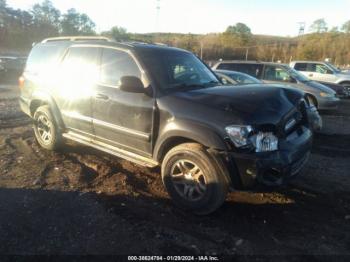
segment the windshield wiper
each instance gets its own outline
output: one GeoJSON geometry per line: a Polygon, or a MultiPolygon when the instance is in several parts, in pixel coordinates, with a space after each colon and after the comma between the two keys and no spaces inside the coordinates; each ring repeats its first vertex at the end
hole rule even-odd
{"type": "Polygon", "coordinates": [[[211,87],[215,84],[216,85],[220,84],[221,86],[221,83],[216,81],[212,81],[204,83],[198,84],[200,83],[195,84],[191,84],[183,83],[176,84],[172,86],[172,89],[176,89],[177,91],[186,90],[197,89],[201,89],[211,87]]]}
{"type": "Polygon", "coordinates": [[[212,81],[207,82],[202,85],[208,86],[209,84],[211,86],[213,84],[218,85],[222,85],[221,82],[216,81],[212,80],[212,81]]]}
{"type": "Polygon", "coordinates": [[[174,86],[171,88],[177,89],[181,89],[179,90],[186,89],[201,88],[205,88],[205,85],[201,84],[193,84],[181,83],[180,84],[172,85],[174,86]]]}

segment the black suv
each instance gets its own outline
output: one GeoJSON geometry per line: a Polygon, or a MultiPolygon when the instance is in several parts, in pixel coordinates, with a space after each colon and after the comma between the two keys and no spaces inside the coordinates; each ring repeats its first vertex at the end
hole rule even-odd
{"type": "Polygon", "coordinates": [[[312,132],[310,126],[310,115],[315,113],[305,99],[304,93],[297,90],[274,86],[262,88],[258,85],[234,86],[223,86],[213,72],[199,59],[191,53],[177,48],[141,43],[118,43],[101,39],[59,39],[46,40],[34,46],[31,52],[23,75],[20,79],[21,96],[20,103],[22,110],[34,119],[34,130],[37,141],[44,148],[54,150],[62,146],[63,138],[73,140],[148,167],[161,166],[161,174],[165,187],[176,204],[197,214],[207,214],[217,209],[223,203],[229,188],[240,189],[250,187],[257,182],[269,185],[280,185],[298,173],[308,158],[312,141],[312,132]]]}

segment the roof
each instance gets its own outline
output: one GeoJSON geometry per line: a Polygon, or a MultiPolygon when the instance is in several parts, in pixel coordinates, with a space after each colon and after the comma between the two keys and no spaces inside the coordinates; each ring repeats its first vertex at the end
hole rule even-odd
{"type": "Polygon", "coordinates": [[[67,36],[65,37],[56,37],[48,38],[44,39],[41,43],[44,43],[58,41],[87,41],[91,40],[98,41],[104,41],[109,42],[107,41],[112,41],[112,40],[106,37],[96,36],[67,36]]]}
{"type": "Polygon", "coordinates": [[[217,69],[212,71],[216,72],[214,73],[228,74],[232,74],[243,75],[247,75],[247,74],[242,72],[230,70],[225,70],[217,69]]]}
{"type": "Polygon", "coordinates": [[[268,62],[253,60],[221,60],[223,61],[218,61],[217,65],[218,64],[223,63],[234,63],[249,64],[253,63],[256,64],[260,64],[277,65],[286,65],[282,63],[272,62],[268,62]]]}
{"type": "Polygon", "coordinates": [[[40,44],[50,44],[52,43],[66,45],[68,46],[76,44],[83,45],[95,45],[97,44],[102,46],[106,46],[117,47],[130,50],[155,49],[172,50],[187,51],[179,48],[171,47],[161,43],[157,43],[153,44],[152,43],[136,42],[118,42],[111,39],[105,37],[95,36],[71,36],[67,37],[57,37],[44,39],[40,44]]]}
{"type": "Polygon", "coordinates": [[[293,61],[290,63],[327,63],[324,61],[311,61],[303,60],[299,60],[297,61],[293,61]]]}

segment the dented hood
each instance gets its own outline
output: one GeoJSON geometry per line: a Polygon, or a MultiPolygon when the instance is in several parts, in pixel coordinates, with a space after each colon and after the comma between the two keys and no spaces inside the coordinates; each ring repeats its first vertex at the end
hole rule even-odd
{"type": "Polygon", "coordinates": [[[219,86],[176,93],[176,97],[187,100],[193,103],[223,112],[219,115],[216,114],[217,120],[223,119],[227,120],[228,116],[242,124],[273,124],[277,125],[285,115],[294,110],[299,101],[303,98],[303,92],[295,89],[276,85],[260,85],[230,86],[219,86]]]}

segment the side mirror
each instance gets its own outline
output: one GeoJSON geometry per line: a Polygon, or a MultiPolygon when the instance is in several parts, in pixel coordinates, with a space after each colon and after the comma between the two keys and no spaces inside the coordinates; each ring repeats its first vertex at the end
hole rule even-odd
{"type": "Polygon", "coordinates": [[[326,73],[327,74],[333,74],[333,71],[329,69],[328,69],[326,73]]]}
{"type": "Polygon", "coordinates": [[[134,93],[144,93],[145,91],[144,85],[140,79],[140,78],[133,76],[123,76],[120,80],[120,90],[127,92],[134,93]]]}

